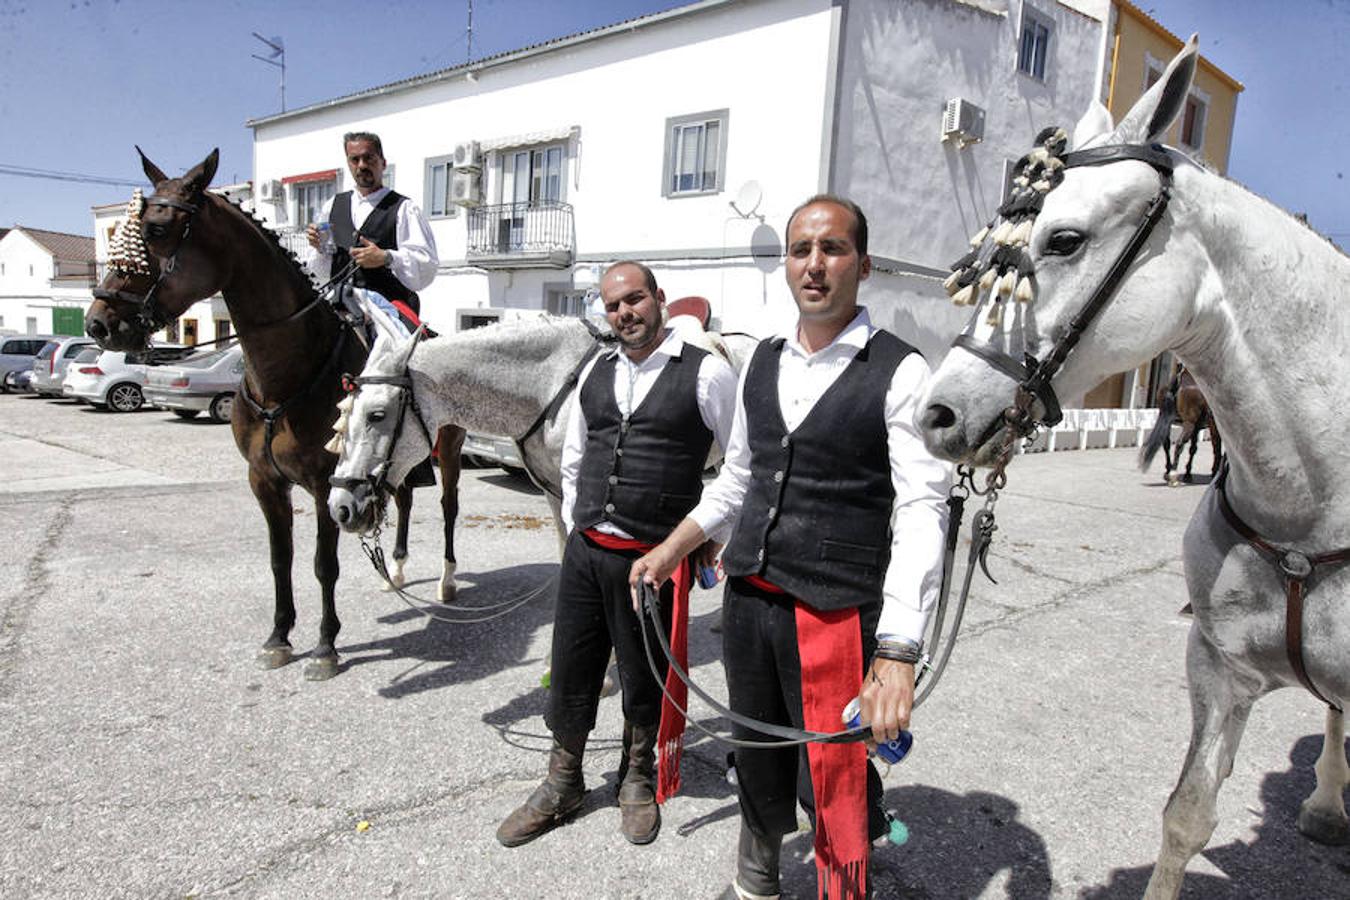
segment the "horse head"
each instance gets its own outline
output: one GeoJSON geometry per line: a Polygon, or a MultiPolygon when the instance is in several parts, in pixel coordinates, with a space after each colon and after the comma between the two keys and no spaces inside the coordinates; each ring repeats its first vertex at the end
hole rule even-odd
{"type": "Polygon", "coordinates": [[[1200,300],[1205,269],[1193,252],[1201,249],[1184,228],[1184,203],[1170,205],[1174,167],[1179,184],[1201,170],[1176,152],[1153,145],[1182,111],[1195,71],[1198,49],[1194,35],[1163,74],[1115,127],[1106,109],[1096,102],[1075,128],[1073,153],[1063,132],[1042,132],[1042,144],[1018,165],[1026,173],[999,212],[1005,217],[972,241],[975,248],[948,282],[957,302],[976,307],[970,324],[934,374],[919,423],[929,450],[944,459],[980,464],[993,463],[1020,431],[1058,419],[1057,396],[1077,396],[1110,375],[1142,363],[1180,341],[1200,300]],[[1101,296],[1094,314],[1083,317],[1084,309],[1101,296]],[[1043,385],[1033,378],[1038,366],[1043,368],[1043,385]]]}
{"type": "Polygon", "coordinates": [[[380,330],[362,373],[355,379],[354,390],[339,404],[340,416],[334,427],[336,437],[327,447],[340,455],[330,482],[333,486],[328,502],[330,515],[344,530],[365,533],[382,517],[385,491],[401,484],[410,470],[431,454],[432,446],[414,408],[412,385],[408,364],[418,342],[418,335],[407,338],[395,333],[381,315],[371,317],[380,330]]]}
{"type": "Polygon", "coordinates": [[[110,257],[120,251],[123,260],[110,259],[111,266],[86,317],[86,331],[103,346],[114,349],[144,348],[152,333],[181,315],[192,303],[215,294],[223,278],[217,264],[191,235],[210,216],[211,195],[206,192],[218,164],[218,150],[213,150],[204,161],[178,178],[169,178],[141,152],[143,169],[155,188],[151,197],[139,201],[139,190],[128,209],[128,219],[110,247],[110,257]]]}

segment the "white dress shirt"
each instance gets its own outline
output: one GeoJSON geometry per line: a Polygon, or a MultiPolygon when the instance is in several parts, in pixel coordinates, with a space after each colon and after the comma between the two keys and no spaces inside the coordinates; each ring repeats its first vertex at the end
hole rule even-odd
{"type": "MultiPolygon", "coordinates": [[[[883,580],[883,607],[875,635],[880,639],[919,641],[940,589],[947,509],[945,501],[952,474],[950,466],[929,455],[916,424],[919,402],[926,392],[930,370],[919,354],[910,354],[898,365],[885,395],[888,452],[895,495],[891,515],[891,557],[883,580]]],[[[876,331],[865,308],[861,310],[831,344],[811,354],[797,340],[796,330],[786,337],[779,359],[778,400],[788,432],[794,431],[876,331]]],[[[744,389],[747,365],[737,388],[735,410],[722,468],[716,480],[704,490],[701,501],[689,515],[709,537],[725,542],[739,514],[751,476],[744,389]]]]}
{"type": "MultiPolygon", "coordinates": [[[[404,199],[396,209],[396,234],[397,248],[385,250],[389,257],[388,266],[395,277],[412,292],[420,291],[430,285],[435,278],[439,264],[435,241],[428,224],[420,209],[409,199],[404,199]]],[[[367,195],[362,195],[359,190],[352,190],[351,211],[353,225],[358,230],[389,191],[385,186],[367,195]]],[[[314,275],[324,282],[332,277],[333,254],[321,252],[311,247],[303,260],[314,275]]],[[[333,198],[325,204],[319,222],[330,221],[333,198]]]]}
{"type": "MultiPolygon", "coordinates": [[[[607,352],[618,360],[614,370],[614,394],[621,414],[627,416],[643,402],[663,370],[668,360],[682,356],[685,344],[674,330],[667,329],[663,342],[642,362],[635,364],[618,347],[607,352]]],[[[702,360],[697,377],[696,398],[701,418],[721,447],[727,447],[733,410],[736,403],[736,374],[718,354],[710,353],[702,360]]],[[[561,460],[562,498],[560,512],[566,531],[572,531],[577,482],[588,433],[588,426],[580,399],[581,388],[586,384],[596,363],[601,357],[597,356],[583,370],[578,380],[577,397],[568,420],[561,460]]],[[[633,537],[606,520],[595,526],[597,530],[625,538],[633,537]]]]}

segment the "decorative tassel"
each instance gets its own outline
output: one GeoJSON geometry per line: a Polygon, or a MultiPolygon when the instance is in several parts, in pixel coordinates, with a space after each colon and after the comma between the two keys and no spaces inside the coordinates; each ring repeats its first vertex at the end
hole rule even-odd
{"type": "Polygon", "coordinates": [[[967,268],[976,262],[978,258],[978,249],[971,251],[962,257],[949,267],[954,271],[958,271],[967,268]]]}
{"type": "Polygon", "coordinates": [[[353,410],[355,399],[354,395],[349,393],[342,400],[338,402],[337,407],[338,411],[342,414],[348,414],[353,410]]]}
{"type": "Polygon", "coordinates": [[[1028,246],[1034,222],[1032,218],[1027,218],[1017,225],[1010,236],[1009,243],[1015,246],[1028,246]]]}
{"type": "Polygon", "coordinates": [[[944,280],[943,285],[944,289],[949,296],[953,296],[960,288],[958,283],[961,275],[961,271],[955,271],[944,280]]]}
{"type": "Polygon", "coordinates": [[[990,231],[990,227],[987,225],[974,235],[970,241],[970,245],[974,248],[979,248],[984,242],[990,231]]]}
{"type": "Polygon", "coordinates": [[[323,449],[338,456],[341,456],[344,442],[342,434],[336,434],[325,444],[323,449]]]}
{"type": "Polygon", "coordinates": [[[991,305],[985,320],[987,324],[996,328],[1001,328],[1003,304],[995,300],[991,305]]]}
{"type": "Polygon", "coordinates": [[[1044,178],[1033,183],[1032,188],[1041,193],[1047,193],[1051,188],[1050,182],[1044,178]]]}
{"type": "Polygon", "coordinates": [[[993,239],[996,244],[1003,245],[1007,243],[1008,237],[1011,233],[1013,228],[1012,222],[1004,221],[993,231],[993,239]]]}
{"type": "Polygon", "coordinates": [[[1015,271],[1009,269],[999,280],[997,290],[998,294],[1001,299],[1005,299],[1013,294],[1015,289],[1017,277],[1015,271]]]}
{"type": "Polygon", "coordinates": [[[991,267],[985,271],[979,280],[979,290],[986,292],[991,290],[998,275],[994,268],[991,267]]]}
{"type": "Polygon", "coordinates": [[[1029,303],[1033,298],[1034,294],[1030,277],[1022,277],[1018,282],[1014,295],[1017,302],[1022,303],[1029,303]]]}
{"type": "Polygon", "coordinates": [[[960,306],[970,305],[973,299],[974,289],[974,285],[969,285],[959,290],[952,298],[955,305],[960,306]]]}

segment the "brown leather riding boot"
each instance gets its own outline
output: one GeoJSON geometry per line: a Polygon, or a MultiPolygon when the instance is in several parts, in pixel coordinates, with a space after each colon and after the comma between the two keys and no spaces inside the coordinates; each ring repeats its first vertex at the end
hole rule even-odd
{"type": "Polygon", "coordinates": [[[584,779],[581,768],[586,734],[576,736],[555,736],[549,759],[548,774],[523,805],[512,812],[499,827],[496,834],[498,840],[504,847],[515,847],[535,839],[566,821],[582,804],[585,793],[584,779]]]}
{"type": "Polygon", "coordinates": [[[624,734],[625,758],[620,768],[621,782],[618,794],[618,802],[621,809],[621,833],[631,843],[641,845],[651,843],[658,835],[661,823],[659,806],[656,801],[656,745],[658,724],[646,726],[626,723],[624,734]]]}

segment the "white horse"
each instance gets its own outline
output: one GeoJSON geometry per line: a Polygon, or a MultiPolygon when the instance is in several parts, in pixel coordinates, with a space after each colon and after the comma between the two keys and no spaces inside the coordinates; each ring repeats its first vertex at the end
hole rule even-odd
{"type": "MultiPolygon", "coordinates": [[[[380,511],[380,483],[395,488],[430,449],[427,436],[444,424],[455,424],[467,430],[518,438],[522,459],[531,478],[544,490],[558,526],[560,551],[565,540],[559,514],[561,495],[560,461],[566,423],[576,398],[575,383],[583,364],[602,346],[596,329],[579,319],[546,316],[505,322],[429,340],[402,337],[381,325],[354,396],[348,399],[338,424],[340,452],[329,500],[329,513],[347,531],[365,532],[374,526],[380,511]]],[[[673,316],[668,323],[684,340],[724,354],[738,371],[758,342],[748,336],[707,333],[689,316],[673,316]]],[[[447,562],[438,588],[438,599],[454,596],[454,567],[447,562]]]]}
{"type": "MultiPolygon", "coordinates": [[[[1112,299],[1089,327],[1052,382],[1059,396],[1075,396],[1108,377],[1171,349],[1196,377],[1223,429],[1229,459],[1226,493],[1236,514],[1271,545],[1315,557],[1350,545],[1350,454],[1347,450],[1350,312],[1339,293],[1350,280],[1350,259],[1296,218],[1168,148],[1174,170],[1170,202],[1112,299]]],[[[1301,685],[1286,649],[1286,580],[1273,559],[1240,536],[1222,513],[1217,484],[1205,495],[1184,536],[1184,565],[1194,617],[1186,656],[1193,722],[1190,750],[1165,811],[1162,846],[1146,896],[1177,897],[1187,863],[1208,841],[1216,824],[1216,794],[1228,774],[1253,702],[1273,690],[1301,685]]],[[[1060,338],[1131,236],[1143,211],[1158,193],[1162,176],[1146,162],[1126,158],[1106,165],[1069,166],[1045,197],[1025,247],[1034,266],[1035,300],[1018,304],[976,291],[972,336],[1020,358],[1023,348],[1042,358],[1060,338]]],[[[1307,582],[1301,651],[1309,679],[1329,703],[1315,792],[1303,802],[1298,827],[1321,842],[1345,842],[1348,828],[1342,793],[1349,780],[1341,708],[1350,695],[1350,565],[1320,565],[1307,582]]],[[[921,422],[930,451],[949,459],[986,464],[997,458],[1007,432],[999,424],[1020,380],[959,345],[948,354],[932,381],[921,422]]],[[[1159,81],[1114,128],[1106,110],[1096,103],[1074,131],[1075,149],[1154,143],[1181,110],[1194,72],[1198,44],[1193,36],[1159,81]]]]}

